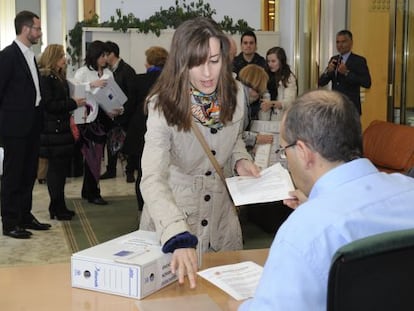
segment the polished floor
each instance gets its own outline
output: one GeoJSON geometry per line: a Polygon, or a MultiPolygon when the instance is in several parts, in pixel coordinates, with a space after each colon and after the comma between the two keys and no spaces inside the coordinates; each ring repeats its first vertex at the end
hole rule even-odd
{"type": "MultiPolygon", "coordinates": [[[[32,231],[33,235],[30,239],[24,240],[14,239],[6,236],[0,235],[0,266],[41,264],[44,263],[69,262],[71,254],[62,229],[62,222],[55,220],[50,220],[48,212],[49,198],[47,186],[36,182],[33,192],[33,207],[32,212],[39,221],[51,223],[52,227],[49,231],[32,231]]],[[[103,198],[107,197],[131,195],[135,195],[135,183],[127,183],[121,165],[118,165],[118,170],[116,178],[99,181],[103,198]]],[[[81,194],[82,176],[75,178],[68,178],[65,189],[66,198],[80,198],[81,194]]]]}
{"type": "MultiPolygon", "coordinates": [[[[36,182],[33,192],[33,207],[32,212],[39,221],[50,223],[52,226],[51,230],[43,231],[31,231],[33,234],[30,239],[24,240],[11,238],[6,236],[0,235],[0,267],[13,266],[32,265],[50,263],[69,262],[72,253],[64,233],[63,222],[56,220],[50,220],[48,212],[49,198],[47,185],[36,182]]],[[[243,229],[244,243],[244,247],[248,249],[253,248],[264,248],[269,247],[274,237],[272,233],[265,232],[259,227],[248,220],[246,210],[242,210],[240,215],[243,229]]],[[[118,162],[117,173],[117,177],[112,179],[101,180],[100,185],[102,197],[105,198],[130,195],[135,197],[135,183],[127,183],[123,167],[118,162]]],[[[81,195],[82,177],[68,178],[65,189],[66,198],[76,198],[80,199],[81,195]]],[[[106,163],[102,162],[103,168],[106,163]]],[[[105,210],[105,205],[101,207],[105,210]]]]}

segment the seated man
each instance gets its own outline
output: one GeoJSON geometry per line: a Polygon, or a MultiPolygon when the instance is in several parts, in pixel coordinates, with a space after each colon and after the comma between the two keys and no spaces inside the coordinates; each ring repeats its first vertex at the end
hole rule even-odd
{"type": "MultiPolygon", "coordinates": [[[[279,154],[287,157],[288,166],[296,186],[308,199],[299,198],[303,203],[298,206],[280,228],[274,240],[260,281],[254,297],[243,303],[237,310],[243,311],[248,310],[300,310],[325,311],[327,298],[327,281],[332,257],[338,248],[357,239],[380,233],[414,227],[414,179],[400,174],[390,174],[379,172],[369,160],[362,157],[362,139],[359,113],[353,104],[340,93],[324,90],[314,90],[299,97],[283,117],[281,128],[279,154]]],[[[240,302],[230,301],[230,309],[236,310],[240,302]]]]}

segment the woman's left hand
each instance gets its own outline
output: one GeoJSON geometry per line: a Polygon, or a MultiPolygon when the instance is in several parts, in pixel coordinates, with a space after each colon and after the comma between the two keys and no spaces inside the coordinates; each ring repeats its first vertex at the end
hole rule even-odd
{"type": "Polygon", "coordinates": [[[236,162],[236,170],[239,176],[249,176],[260,177],[260,168],[251,161],[246,159],[241,159],[236,162]]]}

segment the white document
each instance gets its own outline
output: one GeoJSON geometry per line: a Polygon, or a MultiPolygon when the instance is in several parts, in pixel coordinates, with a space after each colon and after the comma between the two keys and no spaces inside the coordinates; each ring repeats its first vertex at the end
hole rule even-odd
{"type": "Polygon", "coordinates": [[[127,101],[127,97],[122,90],[115,81],[113,77],[109,77],[104,74],[100,79],[107,79],[107,84],[103,87],[99,88],[95,88],[91,91],[96,101],[99,105],[104,111],[109,113],[113,111],[114,109],[118,109],[122,107],[125,102],[127,101]]]}
{"type": "Polygon", "coordinates": [[[279,133],[280,131],[280,121],[270,121],[256,120],[252,120],[250,128],[250,132],[251,131],[259,133],[261,132],[266,133],[279,133]]]}
{"type": "Polygon", "coordinates": [[[227,186],[234,203],[237,206],[248,204],[270,202],[291,198],[288,192],[294,190],[294,186],[289,173],[280,163],[277,163],[261,171],[261,176],[257,178],[248,176],[239,176],[227,178],[226,179],[227,186]]]}
{"type": "Polygon", "coordinates": [[[215,285],[237,300],[244,300],[253,297],[262,273],[263,267],[251,261],[236,263],[238,264],[225,265],[209,268],[198,272],[199,275],[215,285]]]}
{"type": "Polygon", "coordinates": [[[255,146],[254,163],[261,169],[267,168],[269,165],[270,157],[270,153],[272,148],[272,144],[259,144],[255,146]]]}

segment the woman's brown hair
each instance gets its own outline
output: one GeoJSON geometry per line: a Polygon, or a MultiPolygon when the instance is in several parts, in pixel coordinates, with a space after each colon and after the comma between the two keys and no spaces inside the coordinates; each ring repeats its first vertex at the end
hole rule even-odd
{"type": "Polygon", "coordinates": [[[155,105],[158,110],[162,111],[169,126],[177,126],[177,129],[187,131],[191,128],[192,117],[191,106],[189,69],[205,63],[208,59],[210,49],[209,44],[209,38],[217,38],[220,42],[222,65],[217,87],[217,95],[220,105],[220,119],[224,124],[232,119],[237,103],[237,86],[232,74],[232,64],[230,60],[229,53],[230,44],[227,37],[215,22],[210,19],[202,17],[199,17],[183,22],[176,30],[173,37],[169,54],[164,69],[150,93],[148,99],[155,95],[159,96],[155,105]]]}

